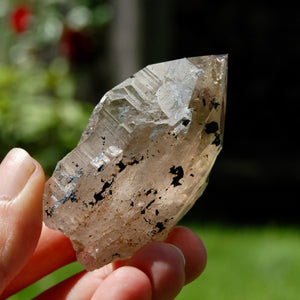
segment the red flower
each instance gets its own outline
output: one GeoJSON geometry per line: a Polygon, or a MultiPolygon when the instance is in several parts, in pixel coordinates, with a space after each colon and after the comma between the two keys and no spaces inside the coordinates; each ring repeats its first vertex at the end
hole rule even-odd
{"type": "Polygon", "coordinates": [[[30,24],[31,11],[29,7],[28,6],[23,4],[23,5],[16,6],[12,12],[10,18],[10,24],[12,29],[15,33],[20,34],[24,33],[28,28],[30,24]]]}
{"type": "Polygon", "coordinates": [[[84,63],[89,62],[92,58],[92,42],[90,36],[84,32],[71,30],[72,29],[65,28],[65,29],[59,44],[59,53],[66,57],[71,61],[75,63],[84,63]]]}

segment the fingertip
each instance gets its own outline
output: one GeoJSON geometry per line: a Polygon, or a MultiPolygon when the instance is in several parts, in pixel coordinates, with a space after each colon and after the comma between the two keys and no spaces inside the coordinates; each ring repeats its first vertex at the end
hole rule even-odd
{"type": "Polygon", "coordinates": [[[182,226],[178,226],[173,229],[168,237],[165,241],[166,242],[174,245],[180,249],[184,255],[186,260],[185,269],[185,282],[186,284],[192,281],[198,277],[204,270],[206,266],[207,260],[207,253],[205,245],[201,238],[195,234],[192,230],[186,227],[182,226]]]}
{"type": "Polygon", "coordinates": [[[150,280],[146,274],[140,270],[134,267],[130,266],[125,266],[116,270],[104,279],[102,283],[95,292],[92,299],[111,300],[152,300],[152,289],[150,280]]]}
{"type": "Polygon", "coordinates": [[[15,148],[10,150],[1,163],[0,168],[0,200],[8,202],[14,200],[19,194],[21,192],[36,168],[32,158],[30,156],[25,150],[19,148],[15,148]]]}
{"type": "Polygon", "coordinates": [[[0,225],[7,229],[2,233],[0,239],[0,263],[2,267],[1,272],[6,275],[2,288],[14,277],[25,264],[32,254],[37,244],[40,234],[42,226],[42,198],[44,186],[44,173],[40,165],[23,149],[15,148],[9,152],[1,164],[0,169],[1,184],[0,185],[0,225]]]}
{"type": "Polygon", "coordinates": [[[143,247],[134,254],[127,264],[128,265],[133,266],[143,271],[149,278],[151,280],[152,286],[153,299],[157,300],[160,299],[174,299],[183,287],[185,278],[184,269],[184,260],[178,249],[168,244],[160,242],[153,242],[143,247]]]}
{"type": "Polygon", "coordinates": [[[37,196],[33,198],[41,205],[42,203],[41,199],[42,199],[44,189],[45,179],[45,175],[43,170],[41,166],[38,161],[31,157],[32,163],[33,163],[35,167],[34,171],[28,180],[21,193],[23,193],[26,195],[30,193],[35,193],[33,194],[37,196]]]}
{"type": "Polygon", "coordinates": [[[39,163],[28,154],[25,150],[18,148],[14,148],[5,157],[0,166],[0,209],[1,223],[6,225],[9,228],[13,228],[14,233],[21,231],[24,235],[28,234],[29,238],[33,238],[33,232],[38,236],[40,235],[42,224],[42,199],[44,187],[45,177],[43,170],[39,163]]]}
{"type": "Polygon", "coordinates": [[[42,229],[42,202],[44,187],[45,179],[45,175],[43,170],[40,164],[34,159],[31,156],[30,158],[35,167],[34,171],[27,181],[24,187],[15,199],[12,200],[12,210],[15,215],[18,216],[18,229],[23,235],[23,239],[31,242],[33,251],[37,243],[42,229]]]}

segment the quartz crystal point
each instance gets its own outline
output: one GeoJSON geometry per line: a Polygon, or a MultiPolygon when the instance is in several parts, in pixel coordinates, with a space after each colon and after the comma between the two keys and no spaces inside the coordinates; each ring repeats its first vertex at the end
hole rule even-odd
{"type": "Polygon", "coordinates": [[[209,173],[222,146],[226,98],[227,55],[213,55],[204,57],[185,58],[151,65],[141,70],[105,94],[92,113],[88,124],[76,148],[63,158],[57,165],[52,177],[47,182],[44,193],[44,220],[47,226],[62,232],[71,239],[79,261],[85,269],[92,270],[113,261],[128,258],[142,246],[151,241],[165,239],[172,228],[191,207],[205,189],[209,173]]]}

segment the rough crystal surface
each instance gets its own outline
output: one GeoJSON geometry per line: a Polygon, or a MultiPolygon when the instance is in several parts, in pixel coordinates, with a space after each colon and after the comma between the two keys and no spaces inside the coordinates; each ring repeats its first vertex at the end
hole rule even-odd
{"type": "Polygon", "coordinates": [[[53,175],[46,184],[44,195],[44,222],[50,227],[62,232],[71,239],[79,261],[87,270],[92,270],[113,261],[128,258],[143,245],[154,240],[163,240],[172,228],[191,207],[204,190],[207,183],[208,176],[222,145],[226,99],[227,55],[213,55],[191,58],[187,58],[151,65],[141,70],[106,93],[95,108],[76,148],[67,155],[58,163],[53,175]]]}

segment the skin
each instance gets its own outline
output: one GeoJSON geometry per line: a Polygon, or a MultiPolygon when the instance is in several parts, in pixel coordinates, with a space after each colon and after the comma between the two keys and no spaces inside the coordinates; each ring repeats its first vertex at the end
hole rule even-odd
{"type": "MultiPolygon", "coordinates": [[[[21,149],[12,149],[0,164],[0,299],[5,299],[57,269],[76,260],[76,256],[69,239],[59,232],[50,229],[42,224],[42,197],[45,177],[41,166],[25,151],[21,149]]],[[[65,299],[78,300],[88,299],[133,300],[137,299],[141,300],[148,299],[163,300],[174,299],[184,285],[192,281],[200,275],[205,268],[207,256],[205,247],[201,239],[187,227],[175,227],[164,242],[153,242],[141,248],[128,260],[113,263],[92,272],[83,271],[39,295],[36,299],[65,299]]]]}

